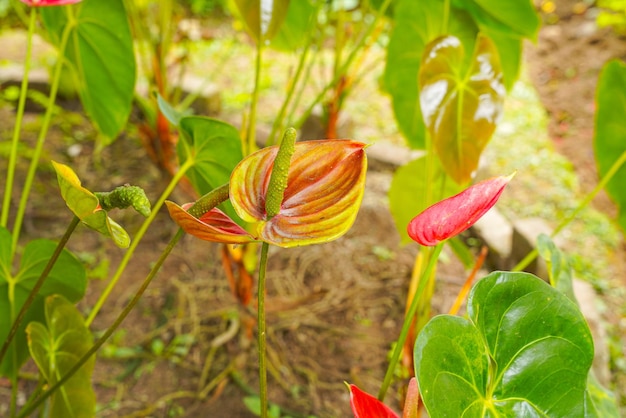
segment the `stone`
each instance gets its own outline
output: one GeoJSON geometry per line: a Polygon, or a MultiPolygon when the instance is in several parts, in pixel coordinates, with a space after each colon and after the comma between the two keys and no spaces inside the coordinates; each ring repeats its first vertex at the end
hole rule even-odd
{"type": "MultiPolygon", "coordinates": [[[[511,254],[511,262],[513,265],[525,258],[527,254],[534,250],[536,246],[537,237],[542,233],[548,235],[552,233],[551,227],[542,218],[526,218],[513,221],[513,232],[511,254]]],[[[523,270],[533,274],[545,280],[548,280],[548,273],[545,261],[541,257],[537,257],[523,270]]]]}
{"type": "Polygon", "coordinates": [[[489,249],[487,260],[495,269],[502,270],[509,270],[511,267],[511,257],[513,234],[513,227],[507,219],[494,207],[493,207],[474,224],[471,232],[487,245],[489,249]]]}

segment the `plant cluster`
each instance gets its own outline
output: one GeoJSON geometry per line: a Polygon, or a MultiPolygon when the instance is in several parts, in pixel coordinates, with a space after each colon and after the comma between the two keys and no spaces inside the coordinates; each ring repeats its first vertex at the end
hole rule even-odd
{"type": "MultiPolygon", "coordinates": [[[[396,121],[409,147],[425,150],[424,155],[396,171],[389,195],[390,208],[403,239],[420,245],[408,296],[406,314],[377,398],[349,384],[351,409],[356,417],[394,417],[398,414],[383,403],[398,366],[412,373],[404,406],[404,417],[419,417],[424,409],[432,416],[619,416],[613,395],[598,384],[590,370],[594,349],[590,332],[573,295],[569,267],[549,236],[541,236],[537,250],[550,264],[549,284],[521,270],[538,254],[534,251],[511,272],[493,272],[472,285],[472,273],[450,314],[430,317],[438,257],[446,244],[471,265],[474,257],[459,237],[495,204],[514,174],[472,183],[483,151],[497,126],[506,94],[518,77],[523,40],[536,38],[540,22],[529,0],[499,1],[412,0],[355,2],[233,0],[232,8],[255,43],[255,85],[241,131],[223,121],[193,114],[168,81],[168,53],[173,43],[174,1],[132,3],[121,0],[20,0],[27,6],[29,42],[8,163],[0,227],[0,375],[9,378],[13,393],[7,416],[94,417],[97,397],[90,383],[97,353],[134,308],[184,233],[221,245],[229,267],[237,251],[252,253],[253,267],[239,263],[239,275],[227,269],[232,292],[241,305],[255,308],[259,374],[258,413],[262,418],[281,414],[268,401],[265,301],[269,245],[285,248],[325,243],[342,237],[354,223],[365,191],[367,145],[356,140],[336,139],[339,116],[360,75],[359,65],[371,44],[390,28],[383,88],[391,94],[396,121]],[[53,161],[61,196],[74,217],[59,242],[34,238],[23,246],[19,239],[32,185],[52,119],[57,92],[64,71],[68,71],[85,111],[99,133],[101,147],[116,139],[126,124],[135,100],[145,116],[146,151],[172,177],[159,198],[152,204],[141,188],[127,184],[105,192],[89,191],[69,165],[53,161]],[[13,189],[30,65],[31,41],[39,18],[46,37],[59,50],[42,125],[10,231],[13,189]],[[134,251],[164,204],[179,229],[114,322],[94,340],[90,326],[133,258],[134,251]],[[116,271],[86,317],[74,305],[84,297],[88,285],[84,264],[64,247],[80,223],[109,238],[126,251],[116,271]],[[259,149],[255,127],[265,48],[299,51],[301,57],[265,147],[259,149]],[[308,54],[330,38],[335,48],[332,75],[302,115],[291,114],[307,81],[308,54]],[[316,106],[322,106],[326,140],[297,141],[297,129],[316,106]],[[23,405],[18,406],[17,397],[21,368],[30,357],[39,371],[37,387],[23,405]],[[135,97],[136,67],[134,39],[140,44],[153,92],[149,97],[135,97]],[[131,208],[146,218],[133,238],[110,216],[110,210],[131,208]],[[167,199],[177,186],[189,185],[196,200],[179,204],[167,199]],[[467,296],[466,316],[456,315],[467,296]],[[257,294],[252,296],[252,277],[257,276],[257,294]]],[[[581,206],[587,205],[597,192],[605,188],[620,207],[619,224],[626,229],[624,104],[626,100],[626,65],[616,60],[607,64],[599,81],[595,152],[602,181],[581,206]]],[[[555,229],[555,236],[577,215],[576,210],[555,229]]],[[[215,2],[191,2],[199,8],[215,2]]]]}

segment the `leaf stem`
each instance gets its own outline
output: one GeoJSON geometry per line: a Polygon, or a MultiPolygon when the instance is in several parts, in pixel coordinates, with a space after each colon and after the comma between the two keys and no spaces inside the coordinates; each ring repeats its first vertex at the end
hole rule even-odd
{"type": "Polygon", "coordinates": [[[119,315],[114,322],[94,344],[74,365],[71,369],[29,406],[25,407],[17,417],[22,418],[30,415],[38,406],[61,386],[67,382],[84,364],[90,357],[96,353],[99,349],[120,325],[136,305],[151,282],[156,275],[176,244],[184,234],[183,230],[179,229],[176,234],[171,240],[131,300],[119,315]]]}
{"type": "Polygon", "coordinates": [[[409,333],[412,322],[418,307],[421,296],[425,289],[443,247],[444,242],[439,242],[434,248],[430,255],[428,264],[422,274],[420,280],[419,285],[412,300],[409,308],[405,316],[400,335],[397,341],[380,390],[377,398],[382,402],[390,385],[405,342],[409,333]]]}
{"type": "Polygon", "coordinates": [[[65,233],[57,245],[54,252],[49,259],[45,267],[21,308],[12,325],[0,351],[0,365],[16,333],[18,328],[22,321],[24,316],[37,295],[69,239],[76,227],[80,221],[79,217],[74,216],[65,233]]]}
{"type": "Polygon", "coordinates": [[[256,129],[257,109],[259,97],[262,66],[263,44],[264,40],[261,34],[257,42],[254,87],[251,100],[248,124],[248,130],[246,138],[247,143],[247,147],[244,147],[244,156],[247,156],[256,150],[256,129]]]}
{"type": "MultiPolygon", "coordinates": [[[[620,156],[613,164],[593,190],[587,194],[581,202],[571,214],[560,222],[549,237],[553,238],[559,234],[566,226],[574,220],[585,207],[587,207],[600,191],[605,188],[608,183],[626,162],[626,150],[620,156]]],[[[538,255],[538,251],[536,247],[522,259],[511,271],[520,271],[527,267],[538,255]]]]}
{"type": "Polygon", "coordinates": [[[52,80],[51,88],[46,107],[46,111],[39,134],[22,192],[16,216],[13,230],[11,256],[15,254],[23,220],[29,196],[41,155],[44,143],[49,129],[58,89],[60,81],[61,72],[63,67],[65,50],[71,33],[73,29],[73,25],[67,24],[63,32],[59,50],[59,55],[56,62],[52,80]]]}
{"type": "Polygon", "coordinates": [[[157,215],[164,202],[184,175],[188,169],[192,167],[194,163],[194,159],[188,159],[180,168],[176,173],[152,209],[149,217],[146,218],[137,232],[127,251],[121,261],[113,277],[101,294],[91,311],[85,322],[87,328],[92,323],[95,317],[110,294],[113,288],[119,280],[136,249],[138,245],[141,241],[147,230],[157,215]]]}
{"type": "Polygon", "coordinates": [[[265,301],[266,274],[268,254],[269,244],[263,242],[261,249],[258,283],[258,336],[258,350],[259,372],[259,387],[260,409],[261,418],[267,418],[268,410],[267,387],[266,343],[265,301]]]}
{"type": "Polygon", "coordinates": [[[25,59],[17,111],[11,146],[7,172],[6,183],[1,215],[0,220],[0,226],[5,227],[7,226],[14,179],[20,133],[23,119],[26,98],[29,81],[29,74],[31,65],[32,43],[36,18],[36,7],[31,7],[28,29],[28,34],[25,59]]]}

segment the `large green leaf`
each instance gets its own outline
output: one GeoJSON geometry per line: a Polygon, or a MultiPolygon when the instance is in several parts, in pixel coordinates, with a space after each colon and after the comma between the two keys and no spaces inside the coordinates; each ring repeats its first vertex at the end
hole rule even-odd
{"type": "Polygon", "coordinates": [[[412,241],[407,232],[407,226],[411,220],[428,206],[427,191],[430,190],[434,194],[430,197],[432,202],[452,196],[459,191],[457,186],[451,181],[446,181],[444,174],[439,165],[434,179],[429,183],[427,179],[427,165],[426,158],[422,157],[412,161],[396,170],[393,176],[388,195],[390,210],[401,239],[402,243],[406,244],[412,241]]]}
{"type": "Polygon", "coordinates": [[[540,20],[538,15],[531,0],[453,0],[453,4],[458,7],[468,11],[483,30],[495,31],[506,34],[536,40],[540,24],[540,20]]]}
{"type": "Polygon", "coordinates": [[[136,76],[136,69],[132,38],[129,24],[122,0],[85,0],[74,7],[47,7],[41,9],[45,25],[53,42],[59,47],[65,30],[70,31],[66,50],[59,53],[65,55],[78,82],[78,92],[85,110],[101,132],[111,140],[116,138],[125,125],[130,113],[136,76]]]}
{"type": "Polygon", "coordinates": [[[276,35],[284,21],[289,6],[290,0],[233,0],[237,7],[238,11],[245,23],[249,32],[257,42],[264,42],[271,39],[276,35]]]}
{"type": "Polygon", "coordinates": [[[316,22],[317,12],[317,7],[311,3],[311,0],[298,0],[296,1],[290,1],[286,14],[285,20],[276,34],[271,40],[270,46],[275,49],[293,51],[303,46],[308,37],[312,27],[316,22]]]}
{"type": "Polygon", "coordinates": [[[477,40],[469,66],[464,66],[465,50],[460,40],[453,36],[440,37],[427,45],[419,75],[419,81],[421,93],[420,102],[423,117],[437,153],[447,174],[458,184],[465,184],[470,181],[477,168],[481,153],[494,132],[498,120],[502,112],[505,90],[503,85],[499,57],[494,45],[490,39],[481,35],[477,40]]]}
{"type": "MultiPolygon", "coordinates": [[[[25,247],[18,274],[12,275],[10,251],[11,245],[11,234],[5,229],[0,227],[0,343],[5,341],[12,323],[56,248],[56,243],[48,240],[38,240],[32,241],[25,247]]],[[[42,321],[44,297],[53,294],[61,294],[75,303],[83,297],[86,287],[86,273],[83,265],[68,251],[63,250],[27,313],[0,367],[0,375],[14,377],[19,367],[28,357],[26,342],[25,327],[28,322],[33,320],[42,321]]]]}
{"type": "MultiPolygon", "coordinates": [[[[595,123],[594,148],[598,170],[601,177],[605,176],[618,159],[623,158],[626,151],[626,64],[617,60],[613,60],[606,64],[600,76],[596,96],[597,109],[595,123]]],[[[618,221],[621,228],[626,232],[626,171],[626,163],[622,165],[605,187],[607,192],[619,207],[618,221]]]]}
{"type": "MultiPolygon", "coordinates": [[[[178,144],[177,150],[181,165],[189,159],[193,161],[192,167],[187,171],[187,175],[196,191],[201,195],[205,194],[222,185],[229,182],[231,173],[235,167],[242,159],[243,155],[239,133],[234,127],[224,122],[214,119],[196,116],[189,116],[180,118],[179,125],[181,139],[178,144]]],[[[238,219],[229,201],[219,206],[233,219],[238,219]]]]}
{"type": "MultiPolygon", "coordinates": [[[[444,34],[443,30],[444,12],[444,2],[439,0],[428,1],[400,0],[395,7],[395,23],[387,50],[387,59],[384,77],[386,90],[391,94],[394,114],[400,128],[410,147],[421,149],[425,147],[425,129],[419,102],[418,75],[425,46],[434,39],[444,34]]],[[[461,40],[467,50],[472,50],[478,29],[470,15],[465,11],[452,7],[450,11],[449,22],[447,33],[454,35],[461,40]]]]}
{"type": "MultiPolygon", "coordinates": [[[[70,370],[76,363],[92,346],[92,337],[76,307],[60,295],[54,295],[47,298],[45,302],[45,325],[39,322],[31,322],[26,330],[30,352],[42,375],[50,386],[54,384],[70,370]]],[[[91,378],[96,358],[92,356],[80,369],[51,396],[50,403],[49,418],[90,418],[94,416],[96,403],[95,393],[91,384],[91,378]]]]}
{"type": "Polygon", "coordinates": [[[415,371],[424,402],[431,417],[449,416],[484,417],[511,417],[580,416],[585,407],[587,377],[593,357],[593,345],[590,332],[582,315],[574,303],[561,293],[534,276],[526,273],[494,272],[478,282],[470,292],[467,309],[469,319],[446,315],[439,316],[430,321],[417,338],[415,349],[415,371]]]}

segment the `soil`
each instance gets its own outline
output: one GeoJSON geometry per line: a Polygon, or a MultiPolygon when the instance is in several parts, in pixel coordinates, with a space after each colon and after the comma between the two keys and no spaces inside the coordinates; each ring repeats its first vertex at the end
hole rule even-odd
{"type": "MultiPolygon", "coordinates": [[[[368,172],[366,197],[354,226],[344,238],[328,244],[270,252],[267,291],[270,399],[292,416],[351,417],[345,380],[375,394],[382,378],[390,345],[399,332],[416,246],[402,246],[384,201],[391,173],[379,168],[368,172]]],[[[99,356],[94,377],[100,408],[98,417],[255,417],[244,405],[243,398],[256,390],[256,356],[253,307],[243,308],[232,296],[221,262],[222,246],[186,237],[176,247],[141,301],[99,356]]],[[[625,57],[626,42],[608,30],[598,30],[589,25],[592,12],[574,13],[574,1],[556,1],[558,21],[542,29],[537,44],[527,46],[526,57],[530,74],[550,117],[549,132],[558,150],[571,159],[585,191],[593,188],[597,181],[592,145],[595,82],[603,63],[610,57],[625,57]]],[[[46,157],[70,164],[86,186],[105,190],[130,181],[143,186],[153,202],[168,181],[149,161],[131,132],[101,152],[99,166],[92,161],[93,142],[81,141],[79,153],[70,155],[64,141],[68,133],[56,127],[50,135],[46,157]]],[[[127,303],[177,228],[163,209],[139,246],[136,255],[92,326],[95,331],[105,329],[127,303]]],[[[57,238],[71,218],[56,192],[55,176],[47,170],[37,180],[37,195],[45,199],[32,201],[24,236],[57,238]]],[[[96,276],[110,262],[109,278],[125,253],[83,227],[70,242],[70,249],[90,263],[92,277],[87,296],[79,307],[87,313],[107,283],[96,276]]],[[[467,273],[455,262],[441,263],[434,303],[435,312],[447,312],[467,273]]],[[[142,220],[137,215],[119,211],[112,216],[134,236],[142,220]]],[[[605,195],[593,201],[596,207],[612,215],[616,210],[605,195]]],[[[179,190],[172,199],[182,203],[192,198],[179,190]]],[[[0,121],[12,120],[11,112],[2,108],[0,121]]],[[[1,124],[1,134],[6,137],[12,125],[1,124]]],[[[398,399],[388,398],[388,403],[398,410],[398,399]]],[[[624,244],[617,260],[626,260],[624,244]]],[[[0,400],[7,393],[0,383],[0,400]]],[[[32,115],[26,125],[39,123],[32,115]]],[[[400,378],[394,393],[406,382],[400,378]]]]}

